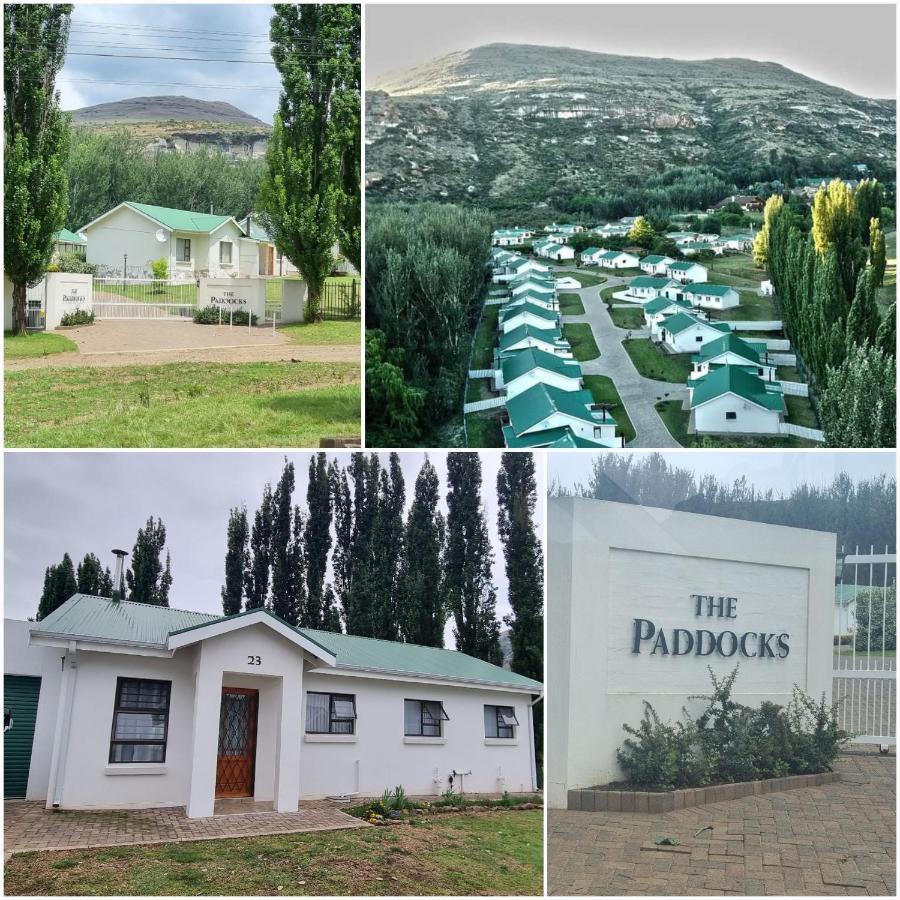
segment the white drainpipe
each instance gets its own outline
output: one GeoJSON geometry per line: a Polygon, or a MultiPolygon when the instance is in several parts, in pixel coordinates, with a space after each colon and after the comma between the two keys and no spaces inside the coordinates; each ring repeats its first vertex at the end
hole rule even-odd
{"type": "Polygon", "coordinates": [[[543,692],[529,704],[529,716],[528,720],[529,742],[531,777],[532,791],[537,790],[536,757],[536,750],[534,740],[533,707],[544,699],[543,692]]]}
{"type": "Polygon", "coordinates": [[[66,765],[71,727],[73,699],[77,672],[76,642],[72,641],[69,645],[64,661],[63,680],[56,761],[56,767],[52,800],[52,808],[58,808],[62,802],[66,765]]]}

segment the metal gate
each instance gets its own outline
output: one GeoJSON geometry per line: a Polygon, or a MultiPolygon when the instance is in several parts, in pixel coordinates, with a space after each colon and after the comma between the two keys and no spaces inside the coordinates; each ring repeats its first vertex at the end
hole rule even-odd
{"type": "Polygon", "coordinates": [[[852,734],[854,742],[876,744],[884,748],[896,745],[896,555],[887,548],[877,554],[873,546],[867,553],[856,546],[851,553],[842,547],[837,563],[833,664],[833,700],[837,702],[840,727],[852,734]]]}
{"type": "Polygon", "coordinates": [[[46,307],[47,279],[43,279],[35,285],[27,288],[26,297],[26,329],[31,330],[43,330],[46,326],[46,307]]]}
{"type": "Polygon", "coordinates": [[[192,321],[196,310],[198,284],[192,280],[171,280],[104,277],[95,277],[93,283],[93,312],[97,319],[163,320],[174,321],[192,321]]]}

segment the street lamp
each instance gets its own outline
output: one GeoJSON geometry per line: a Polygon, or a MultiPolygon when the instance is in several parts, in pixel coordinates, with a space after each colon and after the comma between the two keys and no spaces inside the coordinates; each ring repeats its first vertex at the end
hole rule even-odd
{"type": "Polygon", "coordinates": [[[123,292],[126,288],[127,270],[127,253],[124,254],[123,275],[123,292]]]}

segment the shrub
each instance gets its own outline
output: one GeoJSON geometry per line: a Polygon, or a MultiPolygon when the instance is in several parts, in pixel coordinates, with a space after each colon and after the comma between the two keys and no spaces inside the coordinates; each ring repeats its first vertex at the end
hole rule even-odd
{"type": "Polygon", "coordinates": [[[744,781],[797,774],[811,774],[830,770],[841,747],[850,737],[837,724],[837,705],[815,700],[796,686],[787,708],[765,701],[757,709],[741,705],[731,698],[738,671],[736,667],[727,677],[719,679],[710,671],[713,692],[698,699],[707,700],[706,709],[694,720],[683,711],[684,721],[673,723],[662,722],[650,703],[646,702],[644,715],[638,728],[625,724],[624,729],[630,735],[616,754],[628,782],[637,786],[663,790],[700,786],[711,783],[744,781]]]}
{"type": "Polygon", "coordinates": [[[883,588],[875,587],[857,594],[855,602],[855,612],[856,620],[855,639],[857,651],[896,650],[896,587],[889,587],[885,593],[883,588]]]}
{"type": "MultiPolygon", "coordinates": [[[[193,322],[200,324],[219,324],[220,320],[220,308],[212,304],[194,311],[193,322]]],[[[252,325],[258,324],[258,316],[243,310],[237,310],[230,314],[229,311],[223,309],[221,312],[221,322],[225,324],[230,322],[235,325],[248,325],[248,315],[252,315],[252,325]]]]}
{"type": "Polygon", "coordinates": [[[96,266],[87,262],[83,257],[78,254],[72,252],[59,254],[55,264],[56,268],[52,269],[48,266],[47,271],[56,271],[68,273],[85,274],[96,275],[96,266]]]}
{"type": "MultiPolygon", "coordinates": [[[[168,258],[162,257],[153,261],[150,264],[153,278],[159,280],[167,280],[169,277],[169,267],[168,258]]],[[[160,287],[154,291],[162,293],[162,288],[160,287]]]]}
{"type": "Polygon", "coordinates": [[[93,324],[95,317],[93,312],[81,309],[78,309],[72,312],[66,313],[62,317],[60,323],[63,326],[78,326],[82,325],[93,324]]]}

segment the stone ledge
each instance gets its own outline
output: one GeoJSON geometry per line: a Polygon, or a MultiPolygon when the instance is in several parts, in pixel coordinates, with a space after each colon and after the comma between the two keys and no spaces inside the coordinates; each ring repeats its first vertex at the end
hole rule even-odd
{"type": "Polygon", "coordinates": [[[675,790],[666,792],[652,792],[588,789],[568,791],[568,810],[592,811],[661,813],[751,796],[801,788],[807,788],[840,781],[840,774],[835,771],[810,775],[800,775],[756,781],[675,790]]]}

